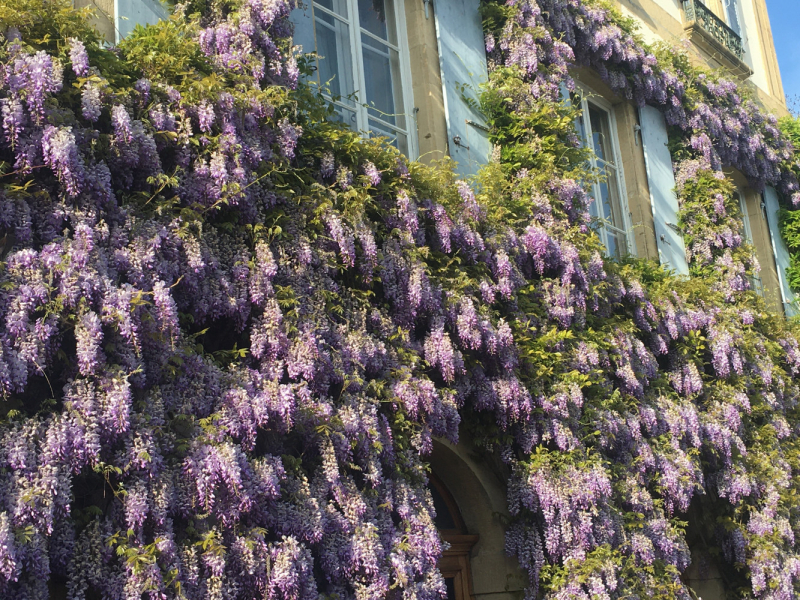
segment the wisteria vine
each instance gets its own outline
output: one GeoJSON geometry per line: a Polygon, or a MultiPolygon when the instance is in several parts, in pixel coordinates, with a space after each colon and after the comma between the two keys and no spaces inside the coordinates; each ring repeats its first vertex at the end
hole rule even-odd
{"type": "Polygon", "coordinates": [[[748,290],[753,258],[743,243],[722,166],[738,168],[756,185],[775,184],[788,199],[797,192],[792,148],[754,104],[738,97],[736,87],[712,75],[701,78],[675,53],[647,50],[613,9],[587,0],[533,0],[485,5],[491,80],[482,97],[500,153],[471,186],[441,168],[425,167],[331,122],[326,104],[303,82],[290,46],[289,1],[223,0],[178,5],[173,19],[135,32],[116,49],[103,49],[80,13],[57,1],[0,0],[0,234],[0,596],[33,599],[65,592],[69,600],[135,598],[314,600],[322,595],[365,600],[399,594],[408,600],[441,598],[445,587],[436,566],[443,547],[434,524],[426,461],[437,437],[457,442],[461,433],[498,457],[508,474],[508,549],[530,575],[529,598],[689,598],[682,574],[691,561],[690,543],[716,556],[732,591],[773,599],[794,597],[800,580],[796,494],[800,334],[748,290]],[[589,221],[585,160],[559,89],[573,63],[594,67],[621,95],[663,107],[681,152],[677,180],[694,279],[680,279],[650,263],[606,261],[589,221]]]}

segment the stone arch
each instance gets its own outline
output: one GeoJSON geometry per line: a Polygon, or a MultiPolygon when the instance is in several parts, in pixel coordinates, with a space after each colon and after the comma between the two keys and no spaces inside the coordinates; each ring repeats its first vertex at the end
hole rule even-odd
{"type": "MultiPolygon", "coordinates": [[[[519,600],[526,583],[526,577],[515,559],[507,556],[505,552],[505,525],[508,521],[506,494],[507,477],[503,469],[492,465],[486,457],[479,454],[478,448],[463,437],[457,446],[441,440],[435,441],[430,461],[432,472],[440,484],[446,488],[457,507],[458,517],[462,520],[461,533],[469,546],[467,552],[471,574],[471,592],[460,597],[471,597],[475,600],[519,600]]],[[[443,539],[449,537],[444,532],[443,539]]]]}

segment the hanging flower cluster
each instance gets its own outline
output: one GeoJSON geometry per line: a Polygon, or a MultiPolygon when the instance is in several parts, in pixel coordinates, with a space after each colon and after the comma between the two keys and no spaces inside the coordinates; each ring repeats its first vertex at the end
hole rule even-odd
{"type": "MultiPolygon", "coordinates": [[[[684,58],[662,48],[651,54],[631,33],[629,22],[591,2],[543,1],[488,8],[487,50],[492,60],[493,82],[484,98],[497,123],[514,113],[516,137],[497,135],[512,163],[528,157],[525,150],[548,138],[536,117],[562,96],[559,86],[571,64],[591,66],[616,91],[638,102],[661,106],[682,147],[676,178],[691,270],[720,296],[688,307],[687,299],[658,285],[607,281],[602,298],[625,305],[631,329],[621,334],[596,336],[603,327],[588,317],[576,344],[555,336],[548,350],[576,356],[542,395],[537,433],[526,432],[518,443],[539,443],[535,453],[514,463],[509,491],[510,510],[517,518],[508,532],[508,547],[531,576],[530,596],[541,593],[540,580],[549,581],[544,594],[559,598],[681,596],[686,593],[678,576],[691,560],[677,515],[686,515],[691,505],[689,529],[704,534],[704,552],[718,552],[723,558],[718,565],[730,585],[747,585],[739,568],[749,569],[749,587],[757,597],[794,598],[798,577],[791,458],[779,441],[794,434],[790,424],[797,394],[793,368],[781,369],[768,347],[786,349],[795,342],[774,338],[758,325],[758,311],[742,298],[759,266],[745,244],[737,201],[721,167],[738,168],[757,189],[774,184],[796,201],[797,187],[792,146],[781,137],[773,117],[764,117],[754,103],[742,99],[734,83],[695,71],[684,58]]],[[[577,285],[553,295],[545,282],[541,299],[550,318],[560,329],[575,324],[573,307],[584,302],[577,285]]],[[[534,378],[540,388],[541,366],[534,378]]],[[[565,143],[577,144],[567,132],[565,143]]]]}
{"type": "MultiPolygon", "coordinates": [[[[425,461],[438,437],[456,443],[463,428],[500,460],[508,476],[508,549],[530,576],[529,598],[689,598],[682,574],[692,559],[685,521],[716,554],[729,581],[761,598],[793,598],[800,578],[796,479],[800,333],[766,310],[746,284],[754,265],[735,225],[731,189],[713,169],[740,154],[690,143],[708,129],[705,118],[680,128],[697,164],[682,163],[678,178],[695,280],[681,280],[653,265],[608,262],[590,226],[585,151],[577,146],[570,109],[558,98],[558,86],[575,60],[617,73],[615,88],[639,100],[672,105],[676,124],[700,114],[683,78],[633,39],[613,13],[577,0],[512,3],[488,15],[493,76],[483,98],[502,152],[482,173],[477,191],[445,170],[424,167],[332,123],[313,89],[297,84],[299,70],[289,50],[289,2],[251,0],[182,6],[170,21],[136,32],[114,52],[100,49],[88,28],[64,17],[22,19],[16,31],[2,23],[7,0],[0,0],[0,107],[3,119],[0,141],[0,596],[36,599],[59,587],[68,597],[310,600],[327,596],[434,600],[445,592],[436,564],[443,548],[436,530],[425,461]]],[[[777,156],[743,169],[749,178],[791,187],[791,172],[774,172],[787,148],[768,134],[762,140],[777,156]]]]}
{"type": "Polygon", "coordinates": [[[681,223],[685,238],[687,257],[693,276],[700,277],[712,276],[719,281],[714,287],[725,292],[729,300],[734,299],[735,293],[751,288],[753,279],[757,274],[759,266],[753,249],[748,247],[745,238],[743,215],[733,184],[727,180],[722,172],[713,170],[704,156],[694,159],[688,159],[678,164],[676,180],[678,198],[681,205],[681,223]]]}
{"type": "Polygon", "coordinates": [[[635,34],[634,22],[599,2],[582,0],[531,0],[523,3],[509,3],[503,9],[489,1],[488,22],[495,30],[487,33],[487,52],[497,65],[519,67],[529,78],[532,96],[558,99],[563,81],[571,91],[574,85],[567,70],[570,65],[587,66],[600,75],[614,92],[637,103],[657,106],[663,110],[668,124],[677,128],[693,151],[701,155],[718,171],[724,166],[739,170],[757,191],[767,185],[775,186],[796,205],[800,200],[800,186],[797,179],[798,169],[792,146],[779,132],[777,118],[765,114],[734,82],[714,73],[705,73],[692,66],[686,55],[665,47],[648,48],[635,34]]]}
{"type": "MultiPolygon", "coordinates": [[[[0,42],[0,102],[3,118],[0,157],[0,225],[3,233],[0,362],[0,597],[48,598],[54,584],[72,598],[235,598],[316,599],[320,592],[377,599],[398,586],[410,597],[438,597],[443,587],[435,563],[441,551],[419,451],[435,435],[456,436],[458,416],[452,393],[439,390],[415,362],[398,354],[407,344],[388,312],[338,278],[337,253],[367,281],[378,268],[378,250],[369,219],[355,224],[319,199],[298,204],[278,182],[290,173],[303,128],[287,116],[287,95],[299,75],[288,48],[290,3],[247,1],[236,6],[220,3],[204,17],[179,17],[130,38],[116,54],[101,50],[86,24],[47,45],[34,26],[10,32],[0,42]],[[417,444],[403,448],[393,440],[417,423],[417,444]],[[395,394],[404,411],[380,408],[395,394]],[[397,372],[390,386],[378,384],[397,372]]],[[[381,184],[377,165],[364,161],[365,187],[381,184]]],[[[337,198],[319,182],[319,195],[337,198]]]]}

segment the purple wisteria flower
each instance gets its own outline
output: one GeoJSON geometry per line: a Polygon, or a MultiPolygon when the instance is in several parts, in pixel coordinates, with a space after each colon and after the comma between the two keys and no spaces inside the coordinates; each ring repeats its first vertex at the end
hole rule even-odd
{"type": "Polygon", "coordinates": [[[368,181],[369,185],[376,186],[380,185],[381,179],[381,173],[373,163],[369,161],[366,161],[363,166],[362,169],[368,181]]]}
{"type": "Polygon", "coordinates": [[[487,26],[491,92],[506,83],[501,116],[538,124],[496,155],[475,186],[350,135],[346,151],[328,135],[336,125],[311,123],[286,90],[296,85],[297,63],[288,55],[291,2],[213,1],[199,21],[186,22],[181,7],[160,36],[179,29],[181,45],[200,63],[214,91],[199,97],[197,79],[164,77],[156,68],[144,79],[119,85],[120,74],[139,72],[124,48],[89,67],[81,41],[67,40],[46,21],[60,55],[24,50],[29,27],[7,32],[0,79],[1,161],[11,166],[0,180],[0,393],[13,410],[0,421],[0,598],[46,598],[51,592],[117,598],[203,598],[313,600],[323,596],[436,600],[446,592],[438,566],[443,549],[426,480],[446,441],[497,462],[494,496],[507,495],[506,548],[529,574],[528,598],[590,600],[688,593],[682,575],[692,559],[683,522],[697,529],[760,600],[793,597],[800,567],[795,548],[793,456],[800,348],[794,332],[747,292],[754,263],[737,224],[734,199],[720,164],[738,169],[753,185],[770,183],[790,198],[792,156],[775,124],[723,77],[690,77],[644,47],[602,6],[577,0],[511,0],[487,26]],[[677,280],[645,263],[606,259],[592,236],[581,154],[561,90],[574,66],[593,68],[620,97],[660,107],[689,160],[677,165],[677,187],[694,281],[677,280]],[[67,54],[79,81],[81,98],[60,86],[67,54]],[[689,509],[700,495],[711,520],[704,520],[689,509]],[[740,515],[719,527],[718,515],[740,515]]]}
{"type": "Polygon", "coordinates": [[[83,89],[81,97],[82,114],[84,118],[92,122],[97,121],[101,114],[102,108],[100,89],[95,84],[87,84],[83,89]]]}
{"type": "Polygon", "coordinates": [[[42,151],[45,164],[49,166],[58,178],[68,195],[75,196],[81,191],[85,179],[84,163],[79,151],[75,137],[70,127],[57,128],[49,125],[44,131],[42,138],[42,151]]]}
{"type": "Polygon", "coordinates": [[[330,178],[334,175],[335,171],[335,160],[333,155],[331,152],[327,152],[322,156],[320,168],[320,172],[324,178],[330,178]]]}
{"type": "Polygon", "coordinates": [[[69,38],[69,44],[70,48],[69,55],[74,73],[79,77],[85,77],[89,72],[88,54],[84,45],[81,41],[75,38],[69,38]]]}

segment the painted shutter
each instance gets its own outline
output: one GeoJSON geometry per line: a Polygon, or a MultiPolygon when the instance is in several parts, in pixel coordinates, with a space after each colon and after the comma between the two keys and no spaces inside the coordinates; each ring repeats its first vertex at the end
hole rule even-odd
{"type": "Polygon", "coordinates": [[[678,228],[678,202],[674,189],[676,185],[671,157],[667,146],[668,136],[665,120],[661,112],[654,107],[646,106],[640,109],[641,135],[645,158],[658,251],[661,264],[670,268],[679,274],[685,275],[689,273],[683,238],[678,228]]]}
{"type": "Polygon", "coordinates": [[[316,51],[315,45],[314,28],[314,24],[312,16],[312,10],[309,2],[308,4],[294,9],[291,12],[289,18],[294,27],[293,36],[293,45],[302,46],[302,53],[311,53],[316,51]]]}
{"type": "Polygon", "coordinates": [[[794,306],[795,296],[789,285],[787,270],[790,265],[790,254],[780,233],[779,222],[779,214],[780,206],[777,193],[773,187],[766,187],[763,195],[772,245],[781,291],[781,295],[787,317],[797,313],[794,306]]]}
{"type": "Polygon", "coordinates": [[[462,177],[475,174],[480,167],[488,162],[492,149],[484,116],[478,109],[478,96],[481,84],[487,82],[488,74],[485,50],[485,41],[479,9],[480,0],[440,0],[434,5],[435,21],[443,86],[449,150],[450,155],[458,164],[456,170],[462,177]]]}
{"type": "Polygon", "coordinates": [[[168,9],[157,0],[115,0],[115,17],[117,42],[126,37],[131,33],[137,24],[144,25],[154,24],[169,17],[168,9]]]}

